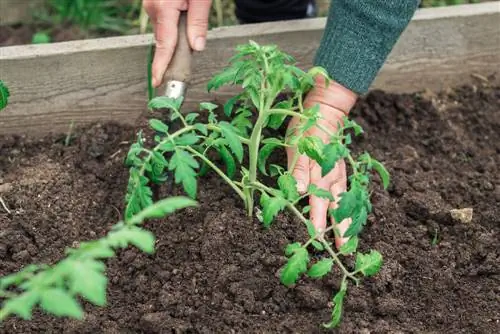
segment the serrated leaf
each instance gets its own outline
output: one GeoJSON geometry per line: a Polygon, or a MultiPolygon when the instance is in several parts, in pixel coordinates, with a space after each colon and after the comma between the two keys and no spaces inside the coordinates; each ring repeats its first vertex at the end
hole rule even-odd
{"type": "Polygon", "coordinates": [[[331,317],[331,321],[327,324],[323,324],[323,327],[329,329],[336,327],[340,322],[343,310],[343,303],[347,289],[347,282],[343,281],[340,289],[334,297],[333,300],[334,307],[332,311],[331,317]]]}
{"type": "Polygon", "coordinates": [[[383,165],[383,164],[378,161],[374,159],[371,160],[373,169],[375,169],[379,175],[382,181],[384,189],[387,189],[389,185],[390,181],[390,175],[386,168],[383,165]]]}
{"type": "Polygon", "coordinates": [[[181,106],[183,101],[183,97],[176,98],[172,98],[165,96],[154,97],[150,102],[149,100],[148,107],[150,110],[157,109],[169,109],[177,111],[179,111],[180,107],[181,106]]]}
{"type": "Polygon", "coordinates": [[[318,137],[314,136],[307,136],[309,137],[304,137],[300,139],[298,145],[298,149],[301,154],[306,154],[310,158],[319,163],[321,163],[323,159],[323,150],[324,144],[322,140],[318,137]]]}
{"type": "Polygon", "coordinates": [[[218,105],[215,104],[210,102],[203,102],[199,104],[200,108],[200,111],[206,110],[210,112],[212,112],[218,108],[218,105]]]}
{"type": "Polygon", "coordinates": [[[320,198],[329,199],[330,201],[334,201],[334,198],[331,192],[325,189],[320,188],[318,187],[314,184],[310,184],[307,191],[309,194],[320,198]]]}
{"type": "Polygon", "coordinates": [[[324,258],[319,261],[310,267],[310,268],[307,273],[308,276],[312,278],[320,278],[324,276],[331,271],[331,269],[333,265],[333,260],[330,258],[324,258]]]}
{"type": "Polygon", "coordinates": [[[230,117],[232,113],[234,106],[240,97],[240,95],[235,95],[237,96],[232,97],[226,101],[226,102],[224,105],[224,112],[226,116],[230,117]]]}
{"type": "Polygon", "coordinates": [[[324,247],[322,243],[316,240],[313,240],[311,243],[316,250],[319,251],[323,251],[324,249],[324,247]]]}
{"type": "Polygon", "coordinates": [[[307,265],[309,261],[309,254],[307,250],[303,248],[299,248],[295,250],[293,255],[288,259],[287,263],[281,273],[280,278],[281,282],[286,286],[289,286],[295,283],[301,274],[305,273],[307,270],[307,265]]]}
{"type": "Polygon", "coordinates": [[[300,197],[300,196],[297,189],[297,182],[295,178],[290,174],[287,173],[282,175],[278,178],[278,184],[279,188],[282,192],[287,200],[292,201],[294,201],[300,197]]]}
{"type": "Polygon", "coordinates": [[[203,135],[207,136],[208,132],[208,130],[206,126],[206,125],[198,123],[198,124],[193,125],[195,128],[197,130],[203,134],[203,135]]]}
{"type": "Polygon", "coordinates": [[[379,272],[383,262],[382,256],[379,252],[375,250],[371,250],[369,254],[356,253],[356,259],[355,270],[360,272],[364,275],[368,277],[375,275],[379,272]]]}
{"type": "Polygon", "coordinates": [[[185,120],[188,124],[192,124],[196,119],[196,118],[200,116],[199,115],[198,113],[190,113],[185,116],[185,120]]]}
{"type": "Polygon", "coordinates": [[[150,232],[135,226],[131,226],[124,228],[109,233],[107,238],[108,242],[112,247],[117,248],[124,248],[131,244],[138,248],[145,253],[151,254],[154,252],[155,236],[150,232]]]}
{"type": "Polygon", "coordinates": [[[339,252],[344,255],[348,255],[356,252],[358,245],[359,240],[357,236],[353,236],[344,244],[340,247],[339,252]]]}
{"type": "Polygon", "coordinates": [[[236,164],[234,159],[230,152],[229,152],[225,146],[222,145],[217,147],[217,151],[218,151],[226,167],[226,175],[231,179],[233,179],[236,169],[236,164]]]}
{"type": "Polygon", "coordinates": [[[81,251],[87,256],[91,258],[98,259],[103,259],[108,258],[114,256],[114,252],[106,243],[101,240],[94,240],[96,241],[82,242],[77,250],[81,251]]]}
{"type": "Polygon", "coordinates": [[[125,219],[129,219],[135,214],[139,212],[153,203],[152,198],[152,192],[148,185],[149,179],[141,174],[140,176],[139,170],[135,167],[131,167],[129,174],[129,182],[127,187],[127,191],[126,198],[127,206],[125,212],[125,219]]]}
{"type": "Polygon", "coordinates": [[[160,120],[156,119],[150,119],[149,123],[151,128],[158,132],[165,134],[168,134],[169,129],[167,125],[160,120]]]}
{"type": "Polygon", "coordinates": [[[104,306],[106,303],[106,293],[107,279],[103,272],[97,269],[95,264],[90,263],[96,260],[89,260],[85,261],[72,261],[71,280],[70,288],[73,293],[77,293],[81,295],[89,301],[98,306],[104,306]]]}
{"type": "Polygon", "coordinates": [[[196,144],[200,139],[196,134],[192,133],[187,133],[175,139],[175,141],[176,145],[181,146],[190,146],[196,144]]]}
{"type": "Polygon", "coordinates": [[[278,144],[271,142],[264,144],[260,150],[259,149],[258,162],[258,167],[259,171],[265,175],[268,175],[266,169],[266,162],[268,158],[274,150],[278,145],[278,144]]]}
{"type": "Polygon", "coordinates": [[[317,235],[317,231],[315,227],[311,221],[310,220],[306,220],[305,222],[308,234],[309,234],[310,238],[315,239],[317,235]]]}
{"type": "Polygon", "coordinates": [[[282,114],[272,114],[268,117],[267,126],[268,127],[272,129],[275,130],[279,129],[285,120],[287,116],[282,114]]]}
{"type": "Polygon", "coordinates": [[[340,143],[331,143],[324,146],[322,154],[323,158],[320,164],[322,172],[322,177],[326,176],[335,166],[338,161],[348,156],[349,152],[345,146],[340,143]]]}
{"type": "Polygon", "coordinates": [[[78,319],[83,319],[83,312],[81,307],[75,299],[75,298],[62,289],[56,288],[50,288],[42,292],[40,296],[40,306],[47,312],[59,317],[66,316],[72,317],[78,319]]]}
{"type": "Polygon", "coordinates": [[[25,320],[30,320],[32,316],[32,310],[35,305],[39,300],[40,296],[36,291],[29,291],[21,294],[13,298],[6,300],[2,307],[2,311],[9,313],[15,314],[25,320]]]}
{"type": "Polygon", "coordinates": [[[359,211],[354,214],[352,218],[352,221],[350,225],[344,234],[343,237],[353,237],[358,235],[362,230],[367,221],[367,211],[365,207],[364,206],[359,208],[359,211]]]}
{"type": "Polygon", "coordinates": [[[263,219],[263,223],[266,228],[270,226],[276,215],[285,208],[286,204],[286,200],[280,197],[270,197],[266,194],[261,195],[261,202],[263,219]]]}
{"type": "Polygon", "coordinates": [[[197,190],[197,184],[195,168],[198,168],[199,166],[198,162],[192,157],[190,153],[180,149],[176,149],[173,155],[170,160],[169,170],[175,171],[175,180],[176,184],[182,183],[184,190],[193,200],[196,196],[197,190]]]}
{"type": "Polygon", "coordinates": [[[161,218],[174,212],[178,210],[190,207],[196,206],[197,202],[187,197],[179,196],[170,197],[160,200],[149,206],[130,219],[129,223],[134,225],[138,225],[146,220],[151,219],[161,218]]]}
{"type": "Polygon", "coordinates": [[[221,130],[222,136],[226,139],[231,150],[236,157],[239,163],[241,163],[243,159],[244,149],[243,151],[243,146],[238,136],[235,127],[230,124],[224,121],[223,121],[218,124],[221,130]]]}
{"type": "Polygon", "coordinates": [[[286,256],[290,256],[294,254],[294,252],[302,247],[301,243],[297,242],[289,244],[288,244],[286,248],[285,249],[285,254],[286,256]]]}

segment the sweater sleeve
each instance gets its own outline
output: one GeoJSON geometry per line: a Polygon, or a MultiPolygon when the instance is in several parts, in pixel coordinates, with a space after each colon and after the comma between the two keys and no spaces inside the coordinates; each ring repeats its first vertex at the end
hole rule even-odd
{"type": "Polygon", "coordinates": [[[331,0],[329,14],[322,40],[314,61],[316,66],[321,66],[326,69],[332,79],[358,94],[364,94],[369,88],[396,42],[409,23],[419,5],[419,0],[331,0]]]}

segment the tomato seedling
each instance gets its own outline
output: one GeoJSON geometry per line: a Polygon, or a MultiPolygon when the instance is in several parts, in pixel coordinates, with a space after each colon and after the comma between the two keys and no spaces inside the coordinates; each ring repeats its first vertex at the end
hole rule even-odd
{"type": "Polygon", "coordinates": [[[372,169],[378,173],[385,188],[389,185],[389,174],[382,164],[367,153],[355,157],[349,148],[353,135],[360,135],[364,132],[359,125],[346,117],[338,125],[337,132],[330,131],[318,124],[322,117],[318,105],[308,108],[304,108],[303,97],[314,85],[316,76],[323,76],[329,83],[330,79],[322,68],[315,67],[306,72],[297,67],[293,58],[272,45],[260,45],[251,41],[237,47],[237,52],[229,61],[229,66],[209,80],[208,91],[216,90],[224,86],[240,86],[241,92],[228,100],[223,107],[226,120],[216,112],[218,106],[208,102],[200,103],[200,110],[208,115],[208,122],[197,121],[203,116],[199,113],[181,114],[182,98],[155,97],[149,103],[149,109],[169,109],[171,116],[169,121],[181,125],[172,131],[162,119],[151,119],[149,125],[156,133],[150,141],[155,144],[148,147],[142,133],[138,134],[137,140],[131,147],[127,157],[130,173],[126,207],[126,220],[153,203],[153,194],[149,184],[160,184],[166,181],[168,173],[172,172],[175,183],[181,185],[189,197],[196,198],[198,177],[211,169],[227,182],[243,202],[250,217],[257,211],[257,218],[268,228],[279,213],[287,208],[303,222],[309,234],[309,239],[289,244],[284,251],[289,260],[281,271],[281,282],[290,287],[303,275],[313,278],[321,278],[336,268],[342,273],[339,291],[334,295],[331,321],[323,326],[330,328],[338,325],[341,318],[343,301],[350,282],[359,283],[360,278],[372,276],[378,272],[382,264],[382,255],[374,250],[367,253],[357,252],[358,238],[372,209],[369,193],[372,169]],[[321,166],[323,175],[329,173],[341,159],[345,159],[353,173],[349,176],[349,190],[340,195],[338,208],[328,212],[338,222],[352,218],[352,223],[343,236],[351,239],[336,252],[327,237],[331,233],[340,235],[335,224],[318,233],[307,216],[310,206],[299,208],[300,200],[312,195],[335,200],[330,192],[312,185],[304,195],[299,195],[292,172],[296,159],[288,169],[281,165],[268,163],[269,156],[278,148],[282,149],[290,146],[297,147],[300,154],[305,154],[321,166]],[[300,120],[299,125],[284,137],[268,135],[278,129],[292,116],[300,120]],[[304,135],[311,127],[318,127],[328,135],[329,141],[325,142],[318,137],[304,135]],[[341,259],[352,254],[356,256],[354,268],[348,268],[341,259]],[[325,257],[315,262],[310,255],[312,251],[326,253],[325,257]],[[214,151],[224,163],[220,167],[211,157],[214,151]],[[262,177],[272,177],[275,186],[265,185],[262,177]],[[285,99],[277,100],[285,94],[285,99]]]}

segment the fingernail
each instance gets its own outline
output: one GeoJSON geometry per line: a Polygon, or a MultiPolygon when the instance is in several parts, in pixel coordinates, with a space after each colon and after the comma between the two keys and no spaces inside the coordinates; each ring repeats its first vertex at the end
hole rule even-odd
{"type": "Polygon", "coordinates": [[[196,51],[200,51],[204,50],[206,43],[206,38],[204,37],[198,37],[195,39],[194,48],[196,51]]]}
{"type": "Polygon", "coordinates": [[[297,181],[297,191],[300,193],[304,193],[306,191],[306,187],[305,183],[299,181],[298,183],[297,181]]]}

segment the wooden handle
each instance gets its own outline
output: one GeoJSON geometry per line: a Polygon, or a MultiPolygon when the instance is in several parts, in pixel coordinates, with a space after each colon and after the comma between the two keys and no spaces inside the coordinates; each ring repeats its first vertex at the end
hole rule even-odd
{"type": "Polygon", "coordinates": [[[193,50],[190,45],[187,34],[187,15],[185,11],[180,12],[178,27],[178,38],[177,45],[170,63],[164,76],[165,83],[172,80],[188,82],[191,76],[191,59],[193,50]]]}

